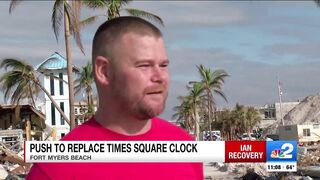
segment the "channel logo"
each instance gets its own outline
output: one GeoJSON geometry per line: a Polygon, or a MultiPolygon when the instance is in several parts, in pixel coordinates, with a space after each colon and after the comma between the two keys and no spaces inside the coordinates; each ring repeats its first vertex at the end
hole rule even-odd
{"type": "Polygon", "coordinates": [[[267,141],[267,155],[266,153],[267,158],[267,162],[279,162],[296,161],[297,153],[297,142],[295,141],[267,141]]]}

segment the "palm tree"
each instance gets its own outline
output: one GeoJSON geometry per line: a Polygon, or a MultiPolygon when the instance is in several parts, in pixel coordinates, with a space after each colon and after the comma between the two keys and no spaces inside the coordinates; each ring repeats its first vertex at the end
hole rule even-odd
{"type": "Polygon", "coordinates": [[[177,121],[180,125],[181,127],[185,129],[186,129],[189,133],[194,125],[192,116],[192,111],[191,104],[186,100],[188,100],[187,96],[179,96],[178,99],[179,99],[181,103],[179,106],[176,106],[172,109],[177,112],[172,116],[173,119],[177,119],[177,121]]]}
{"type": "Polygon", "coordinates": [[[187,96],[182,96],[178,97],[181,103],[180,106],[173,107],[176,112],[173,116],[173,118],[178,118],[177,120],[182,126],[187,128],[189,132],[192,128],[194,131],[194,136],[196,140],[199,140],[200,127],[199,118],[199,110],[203,100],[203,96],[201,94],[201,90],[202,88],[200,83],[194,83],[192,87],[190,87],[186,86],[189,91],[187,96]]]}
{"type": "Polygon", "coordinates": [[[228,110],[230,109],[226,109],[221,111],[216,112],[216,121],[214,121],[215,127],[216,129],[220,129],[221,132],[225,140],[232,140],[234,139],[234,135],[236,126],[235,125],[234,118],[232,118],[232,111],[228,110]]]}
{"type": "Polygon", "coordinates": [[[94,79],[92,75],[92,64],[88,62],[86,66],[83,67],[80,73],[78,73],[78,76],[75,81],[75,92],[76,94],[80,92],[83,88],[84,89],[87,96],[87,100],[88,110],[87,114],[88,116],[93,115],[94,111],[93,97],[93,93],[92,84],[94,83],[94,79]]]}
{"type": "MultiPolygon", "coordinates": [[[[70,116],[70,129],[72,130],[75,126],[74,102],[74,89],[72,73],[73,72],[71,51],[70,38],[72,34],[77,45],[84,54],[84,52],[80,36],[79,18],[80,16],[81,1],[56,0],[53,7],[52,17],[51,22],[52,20],[52,27],[57,41],[58,41],[59,29],[62,25],[62,20],[64,20],[64,24],[65,41],[67,61],[68,86],[69,90],[69,94],[70,116]]],[[[21,1],[12,0],[9,7],[9,12],[10,14],[21,1]]]]}
{"type": "Polygon", "coordinates": [[[20,100],[27,99],[29,102],[31,99],[30,105],[31,103],[33,107],[36,107],[35,100],[40,91],[40,89],[33,81],[29,81],[29,80],[25,78],[24,74],[32,74],[33,72],[33,67],[29,65],[22,61],[18,61],[13,59],[6,59],[1,63],[0,68],[4,68],[7,70],[8,67],[13,67],[14,70],[6,72],[3,76],[0,77],[0,85],[1,89],[4,93],[4,97],[6,101],[10,99],[12,104],[19,104],[20,100]]]}
{"type": "Polygon", "coordinates": [[[203,97],[201,93],[203,88],[201,83],[194,83],[192,87],[189,91],[189,93],[187,97],[187,104],[188,102],[190,106],[192,111],[192,115],[194,123],[194,131],[195,139],[198,140],[199,140],[200,128],[200,123],[198,118],[199,116],[198,112],[200,105],[202,102],[203,97]]]}
{"type": "Polygon", "coordinates": [[[233,120],[235,123],[237,128],[236,131],[238,137],[240,137],[245,131],[246,133],[246,107],[244,105],[236,104],[235,108],[232,112],[232,118],[235,120],[233,120]]]}
{"type": "Polygon", "coordinates": [[[96,21],[99,16],[103,16],[107,18],[107,20],[109,20],[120,16],[120,11],[122,10],[126,11],[129,15],[134,16],[145,18],[149,19],[162,25],[164,25],[162,19],[158,16],[149,12],[137,9],[131,8],[125,8],[123,7],[127,5],[132,1],[130,0],[86,0],[81,2],[90,8],[97,9],[95,8],[107,9],[107,13],[103,15],[98,15],[92,16],[82,21],[82,25],[86,25],[91,24],[96,21]]]}
{"type": "Polygon", "coordinates": [[[32,98],[32,104],[35,108],[34,96],[35,95],[30,93],[37,93],[41,90],[46,94],[63,117],[69,125],[70,122],[64,113],[59,106],[54,100],[50,94],[41,84],[37,76],[36,75],[36,71],[34,71],[33,67],[24,61],[13,59],[4,59],[0,65],[0,68],[4,68],[6,72],[0,78],[0,85],[1,89],[4,93],[6,99],[12,97],[12,101],[17,103],[23,98],[32,98]]]}
{"type": "Polygon", "coordinates": [[[248,107],[247,110],[246,114],[247,126],[247,133],[249,134],[253,129],[255,125],[259,124],[262,118],[261,117],[258,111],[259,110],[254,109],[254,107],[248,107]]]}
{"type": "Polygon", "coordinates": [[[225,71],[221,69],[213,71],[211,69],[207,68],[205,68],[202,64],[199,66],[197,66],[199,72],[201,77],[201,81],[200,82],[203,89],[201,90],[205,93],[207,102],[207,109],[208,115],[207,122],[209,129],[210,133],[212,131],[212,127],[211,124],[214,118],[215,105],[215,101],[213,95],[213,93],[217,94],[221,97],[226,101],[228,100],[222,90],[222,85],[224,82],[224,78],[228,76],[229,76],[225,71]]]}

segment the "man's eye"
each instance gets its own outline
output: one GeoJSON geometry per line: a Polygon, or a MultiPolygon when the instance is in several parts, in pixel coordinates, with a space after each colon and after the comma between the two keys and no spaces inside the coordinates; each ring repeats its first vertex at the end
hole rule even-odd
{"type": "Polygon", "coordinates": [[[150,65],[148,64],[141,64],[137,66],[143,68],[150,67],[150,65]]]}
{"type": "Polygon", "coordinates": [[[168,67],[169,64],[168,63],[160,65],[160,67],[164,68],[168,67]]]}

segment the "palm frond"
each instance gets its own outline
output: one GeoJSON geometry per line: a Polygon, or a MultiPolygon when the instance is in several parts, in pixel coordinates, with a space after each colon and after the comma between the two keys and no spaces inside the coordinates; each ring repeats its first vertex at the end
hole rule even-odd
{"type": "Polygon", "coordinates": [[[10,71],[6,73],[0,78],[0,82],[1,88],[4,92],[4,97],[6,100],[11,99],[12,104],[13,103],[17,103],[20,99],[26,99],[39,92],[39,88],[33,84],[30,80],[28,76],[19,71],[10,71]],[[28,86],[32,87],[31,90],[28,86]]]}
{"type": "Polygon", "coordinates": [[[9,59],[3,59],[3,60],[0,65],[0,68],[4,68],[6,70],[9,68],[19,70],[21,70],[26,69],[24,70],[29,71],[33,70],[33,67],[32,66],[27,64],[26,62],[22,60],[13,59],[7,58],[9,59]]]}
{"type": "Polygon", "coordinates": [[[106,8],[107,6],[107,4],[105,0],[85,0],[81,1],[82,4],[90,8],[96,9],[99,8],[106,8]]]}
{"type": "Polygon", "coordinates": [[[123,9],[127,11],[127,13],[133,16],[144,18],[145,18],[152,21],[157,23],[161,25],[162,26],[164,26],[164,23],[162,19],[158,16],[149,12],[147,12],[142,10],[130,8],[125,8],[127,9],[123,9]]]}
{"type": "Polygon", "coordinates": [[[220,90],[218,90],[214,91],[214,92],[224,99],[227,103],[228,102],[227,98],[225,94],[225,93],[220,90]]]}
{"type": "Polygon", "coordinates": [[[68,18],[70,27],[70,32],[73,36],[73,37],[76,42],[76,44],[79,48],[83,54],[85,54],[81,39],[80,30],[80,24],[79,19],[80,13],[79,15],[80,7],[80,2],[78,1],[72,1],[72,6],[69,5],[69,3],[64,3],[64,9],[66,13],[66,17],[64,18],[68,18]]]}
{"type": "MultiPolygon", "coordinates": [[[[84,27],[88,25],[93,24],[95,22],[96,22],[97,19],[99,15],[95,15],[97,16],[92,16],[85,19],[81,21],[80,22],[80,27],[84,27]]],[[[103,16],[105,16],[104,14],[103,16]]]]}
{"type": "Polygon", "coordinates": [[[11,14],[15,8],[16,8],[18,4],[22,2],[22,0],[11,0],[9,7],[9,14],[11,14]]]}
{"type": "Polygon", "coordinates": [[[86,65],[87,66],[82,67],[82,68],[80,72],[81,73],[77,73],[77,77],[74,82],[75,88],[74,86],[75,94],[78,94],[82,90],[84,89],[86,93],[88,101],[88,105],[89,105],[93,106],[92,95],[92,87],[91,87],[94,82],[94,79],[92,75],[92,64],[88,62],[86,65]]]}
{"type": "Polygon", "coordinates": [[[55,36],[56,40],[58,41],[60,27],[62,26],[63,15],[64,5],[64,1],[62,0],[56,0],[53,7],[52,18],[51,17],[52,26],[55,36]]]}
{"type": "MultiPolygon", "coordinates": [[[[125,6],[125,5],[128,5],[130,2],[132,2],[132,0],[120,0],[120,6],[125,6]]],[[[111,1],[119,1],[119,0],[111,0],[111,1]]],[[[110,0],[109,0],[110,1],[110,0]]]]}

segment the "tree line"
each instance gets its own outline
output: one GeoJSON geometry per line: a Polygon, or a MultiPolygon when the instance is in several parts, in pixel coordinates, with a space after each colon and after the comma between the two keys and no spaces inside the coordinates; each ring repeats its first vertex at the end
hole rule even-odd
{"type": "MultiPolygon", "coordinates": [[[[216,96],[222,97],[227,102],[227,98],[222,89],[225,80],[229,75],[224,69],[212,70],[202,65],[198,65],[197,69],[201,79],[197,81],[190,81],[186,87],[188,91],[187,95],[178,97],[180,104],[174,107],[175,113],[172,118],[177,120],[180,126],[189,132],[194,135],[195,139],[199,141],[201,132],[206,131],[220,130],[225,140],[232,140],[237,139],[244,133],[250,133],[256,125],[260,123],[261,118],[258,110],[257,110],[252,107],[247,107],[237,104],[233,110],[226,109],[221,111],[217,111],[217,105],[215,97],[216,96]]],[[[213,139],[212,132],[210,139],[213,139]]]]}

